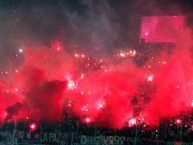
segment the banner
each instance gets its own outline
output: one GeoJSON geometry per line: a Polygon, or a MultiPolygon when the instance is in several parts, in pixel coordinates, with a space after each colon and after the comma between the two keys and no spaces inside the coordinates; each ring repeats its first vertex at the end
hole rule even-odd
{"type": "Polygon", "coordinates": [[[89,136],[85,136],[83,135],[79,138],[81,138],[80,141],[81,145],[102,145],[100,144],[107,145],[112,145],[116,144],[119,145],[123,145],[127,142],[126,141],[129,143],[130,142],[134,142],[134,138],[127,137],[121,136],[95,136],[97,137],[89,136]]]}
{"type": "Polygon", "coordinates": [[[4,143],[13,142],[21,145],[24,144],[31,144],[60,145],[128,145],[132,144],[143,145],[170,145],[193,145],[193,142],[186,143],[184,142],[174,141],[176,142],[171,142],[160,140],[153,139],[149,138],[135,138],[123,136],[105,136],[101,135],[97,136],[92,136],[82,135],[78,136],[76,133],[70,132],[66,133],[52,132],[41,132],[43,133],[28,132],[16,131],[18,132],[11,133],[1,132],[0,135],[0,144],[4,142],[4,143]]]}
{"type": "Polygon", "coordinates": [[[159,145],[157,144],[162,145],[193,145],[193,142],[187,143],[177,141],[175,142],[171,142],[163,141],[152,139],[137,139],[136,141],[135,138],[120,136],[95,136],[97,137],[91,136],[87,136],[83,135],[79,137],[81,138],[80,143],[82,145],[113,145],[126,145],[135,144],[135,141],[137,145],[159,145]]]}
{"type": "Polygon", "coordinates": [[[25,132],[19,131],[15,133],[14,137],[17,141],[19,143],[26,143],[30,144],[35,143],[39,143],[49,145],[65,145],[79,142],[79,136],[78,136],[74,133],[66,133],[50,132],[37,133],[33,132],[25,132]]]}

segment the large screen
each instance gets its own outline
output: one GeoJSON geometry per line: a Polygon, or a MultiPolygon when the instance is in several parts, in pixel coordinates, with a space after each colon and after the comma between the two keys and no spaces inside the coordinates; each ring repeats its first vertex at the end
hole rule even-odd
{"type": "Polygon", "coordinates": [[[140,38],[144,38],[145,42],[176,42],[178,38],[178,34],[182,32],[184,27],[184,16],[150,16],[146,17],[142,17],[141,32],[140,36],[142,37],[140,38]]]}

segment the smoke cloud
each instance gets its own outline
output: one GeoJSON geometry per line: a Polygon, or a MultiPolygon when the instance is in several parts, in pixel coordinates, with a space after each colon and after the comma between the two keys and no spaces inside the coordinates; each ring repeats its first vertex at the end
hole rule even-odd
{"type": "Polygon", "coordinates": [[[2,2],[0,13],[0,30],[2,34],[0,37],[0,54],[2,59],[0,64],[1,70],[0,93],[0,122],[6,121],[28,119],[36,121],[46,121],[50,122],[57,121],[61,121],[64,117],[62,112],[66,109],[74,116],[78,116],[81,121],[87,123],[96,122],[97,125],[113,128],[122,128],[131,119],[143,118],[147,122],[153,126],[158,124],[161,119],[175,116],[185,111],[191,110],[193,97],[193,69],[192,65],[193,61],[193,49],[192,24],[189,14],[192,9],[188,6],[182,5],[180,1],[176,3],[150,1],[145,7],[142,1],[130,2],[124,1],[121,3],[115,0],[107,1],[91,1],[86,0],[73,2],[68,1],[64,2],[60,1],[40,2],[35,1],[27,3],[21,2],[11,5],[10,2],[2,2]],[[172,25],[167,20],[158,22],[154,29],[157,37],[165,39],[168,31],[172,33],[171,37],[175,38],[175,43],[169,48],[145,48],[145,44],[139,42],[141,17],[148,15],[187,15],[182,31],[174,30],[172,25]]]}

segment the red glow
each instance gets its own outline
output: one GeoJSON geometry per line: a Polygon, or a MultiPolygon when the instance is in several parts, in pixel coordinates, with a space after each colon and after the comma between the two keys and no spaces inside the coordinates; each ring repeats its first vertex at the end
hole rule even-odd
{"type": "Polygon", "coordinates": [[[69,90],[73,90],[76,86],[74,81],[73,80],[69,80],[68,83],[68,88],[69,90]]]}
{"type": "Polygon", "coordinates": [[[137,124],[137,122],[135,118],[131,119],[129,121],[129,126],[133,126],[137,124]]]}
{"type": "Polygon", "coordinates": [[[153,80],[153,75],[149,75],[147,79],[148,81],[152,82],[153,80]]]}
{"type": "Polygon", "coordinates": [[[90,123],[91,121],[91,119],[87,117],[85,120],[86,123],[90,123]]]}
{"type": "Polygon", "coordinates": [[[60,41],[53,41],[52,44],[52,48],[57,51],[59,51],[57,52],[63,51],[63,47],[60,41]]]}
{"type": "Polygon", "coordinates": [[[97,106],[98,111],[99,110],[103,108],[105,104],[106,103],[99,103],[97,106]]]}
{"type": "Polygon", "coordinates": [[[37,128],[37,124],[36,123],[32,123],[28,126],[30,127],[30,131],[35,131],[37,128]]]}
{"type": "Polygon", "coordinates": [[[177,119],[175,122],[176,125],[178,125],[182,124],[182,120],[181,119],[177,119]]]}

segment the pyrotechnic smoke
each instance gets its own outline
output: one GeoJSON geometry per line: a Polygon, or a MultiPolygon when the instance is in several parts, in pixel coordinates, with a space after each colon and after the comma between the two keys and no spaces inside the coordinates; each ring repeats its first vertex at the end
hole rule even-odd
{"type": "MultiPolygon", "coordinates": [[[[161,21],[156,26],[155,30],[156,36],[165,38],[165,34],[169,29],[172,33],[171,37],[175,38],[175,46],[168,52],[170,48],[158,50],[157,48],[153,48],[149,54],[142,50],[145,48],[129,49],[130,46],[136,46],[132,42],[139,32],[132,33],[140,30],[134,29],[133,21],[128,27],[126,21],[132,21],[132,17],[136,20],[140,19],[139,15],[129,14],[123,20],[117,7],[104,1],[99,2],[91,1],[85,1],[79,4],[79,10],[73,11],[66,5],[60,3],[60,13],[63,17],[62,22],[58,22],[60,16],[49,11],[49,8],[56,10],[56,8],[48,4],[48,8],[34,5],[25,13],[33,12],[31,17],[26,17],[25,14],[20,14],[18,18],[18,23],[14,24],[10,23],[15,18],[12,14],[10,20],[0,25],[3,33],[7,34],[2,41],[15,32],[13,38],[9,41],[13,45],[17,44],[20,48],[13,51],[5,52],[11,62],[16,61],[13,65],[7,62],[7,66],[2,67],[4,79],[0,83],[0,121],[21,120],[27,118],[36,121],[58,121],[63,119],[63,112],[66,108],[73,116],[78,116],[81,121],[86,123],[90,123],[94,122],[98,125],[113,128],[121,128],[131,120],[142,119],[152,125],[157,125],[161,119],[178,115],[182,112],[191,110],[193,97],[193,71],[192,50],[193,44],[192,31],[188,26],[184,26],[182,30],[177,32],[172,27],[169,22],[164,26],[165,21],[161,21]],[[13,30],[8,30],[6,23],[11,24],[13,30]],[[46,12],[50,12],[50,18],[46,17],[46,12]],[[37,14],[45,10],[41,15],[37,14]],[[19,35],[21,38],[16,39],[19,35]],[[123,46],[123,50],[119,49],[123,46]]],[[[127,3],[124,5],[119,5],[125,12],[127,7],[132,8],[127,3]]],[[[12,12],[17,14],[24,11],[18,7],[12,12]]],[[[162,14],[160,9],[157,10],[153,9],[153,12],[157,11],[162,14]]],[[[147,5],[152,8],[157,4],[147,5]]],[[[8,40],[5,46],[10,45],[8,40]]],[[[131,5],[133,6],[137,5],[137,2],[131,5]]]]}

